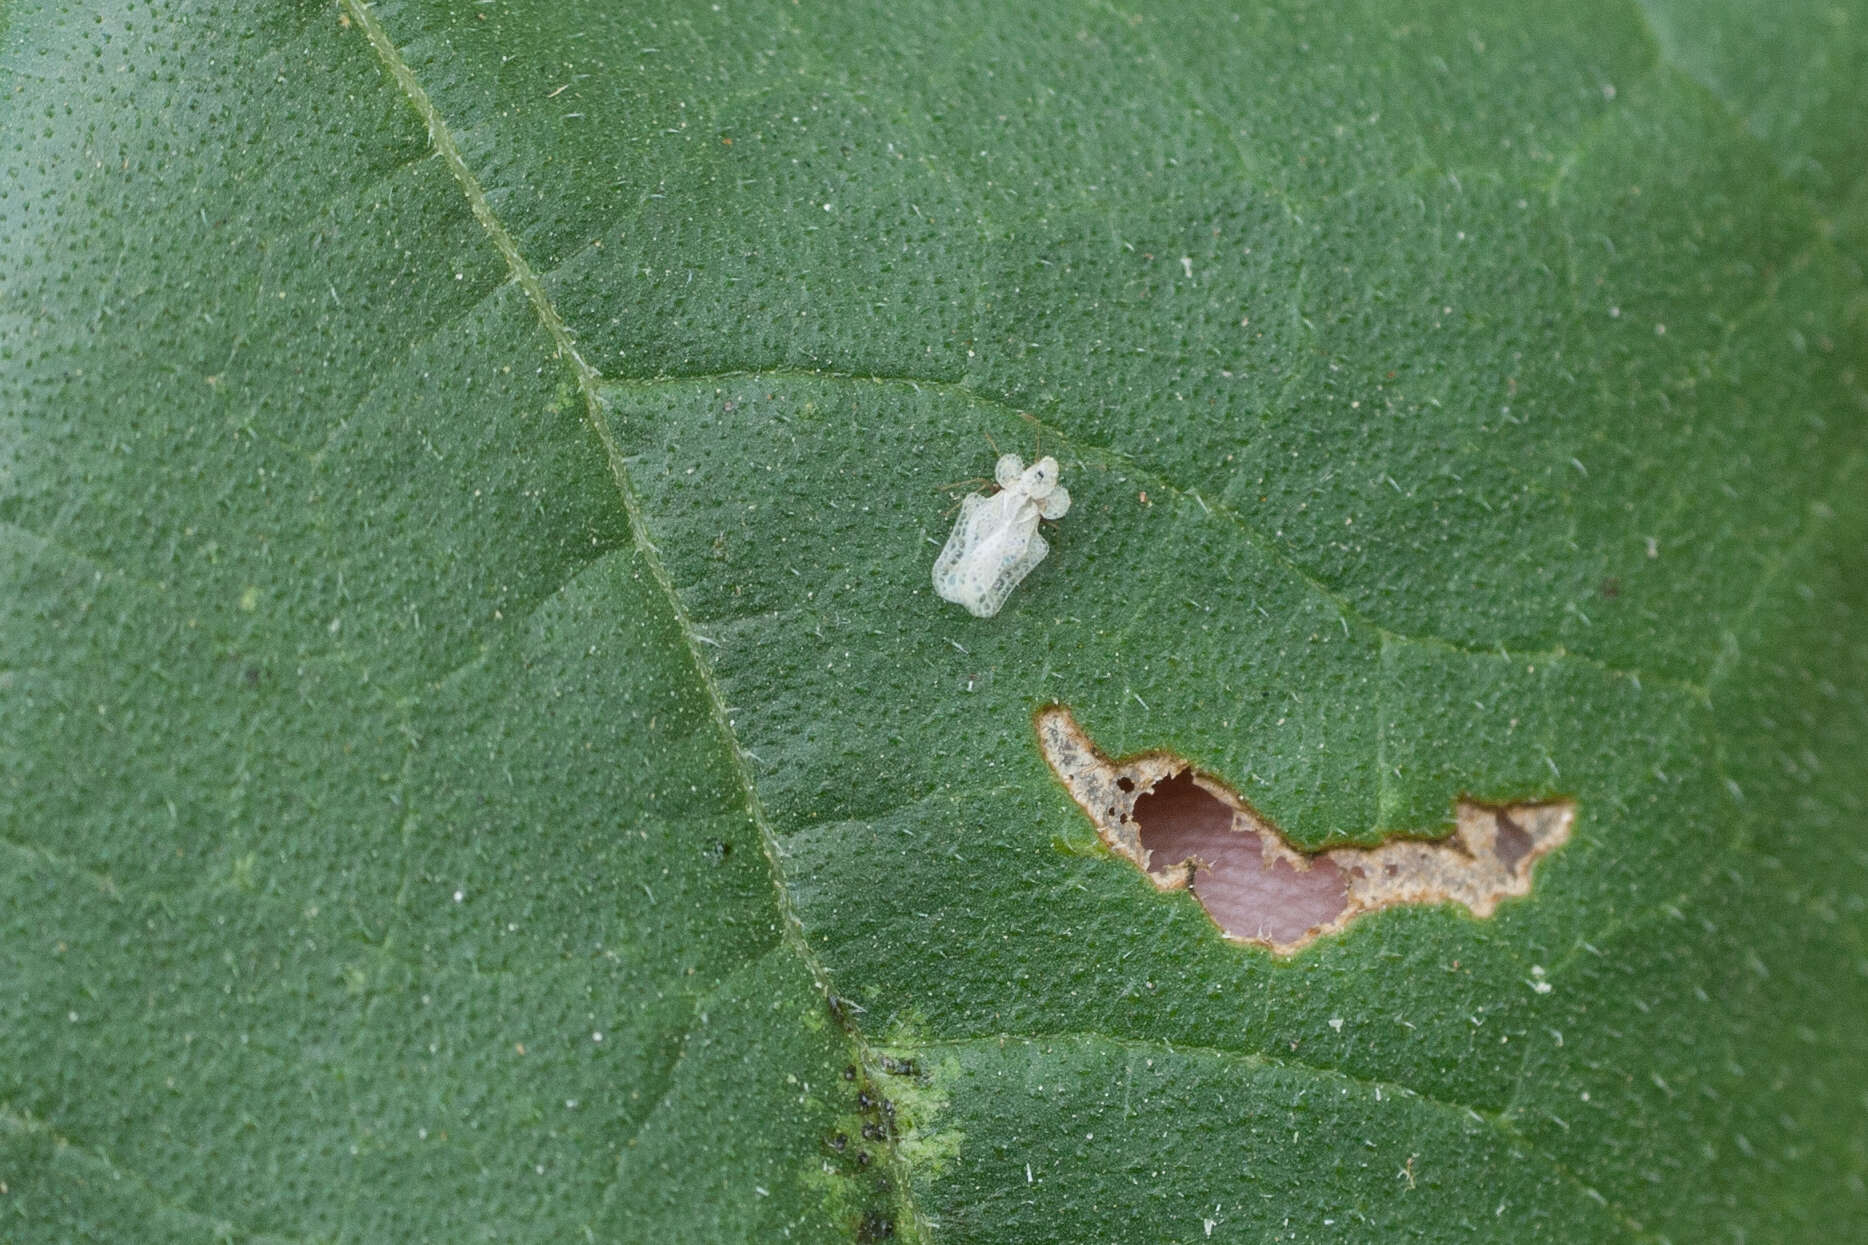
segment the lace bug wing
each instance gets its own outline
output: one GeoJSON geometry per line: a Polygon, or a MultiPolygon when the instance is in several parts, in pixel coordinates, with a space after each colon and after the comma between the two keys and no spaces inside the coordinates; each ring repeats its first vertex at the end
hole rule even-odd
{"type": "Polygon", "coordinates": [[[1035,530],[1035,517],[1033,527],[1021,551],[1001,562],[977,603],[978,608],[968,605],[980,617],[991,617],[999,611],[1010,594],[1035,567],[1048,555],[1049,547],[1043,536],[1035,530]]]}
{"type": "Polygon", "coordinates": [[[942,599],[964,604],[962,597],[956,594],[959,588],[959,568],[969,549],[978,541],[974,533],[979,510],[990,500],[977,492],[962,498],[962,510],[933,567],[932,577],[937,593],[942,599]]]}
{"type": "Polygon", "coordinates": [[[935,566],[934,582],[938,596],[961,605],[978,617],[990,617],[997,613],[1009,593],[1030,569],[1030,543],[1037,525],[1037,509],[1021,490],[1012,489],[987,497],[975,494],[965,500],[963,513],[935,566]]]}

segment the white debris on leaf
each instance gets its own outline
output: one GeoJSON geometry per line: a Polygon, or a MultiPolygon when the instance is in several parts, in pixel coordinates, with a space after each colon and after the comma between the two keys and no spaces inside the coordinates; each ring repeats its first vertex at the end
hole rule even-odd
{"type": "Polygon", "coordinates": [[[990,495],[975,493],[963,498],[961,514],[933,569],[933,584],[940,598],[959,604],[978,617],[993,617],[1013,590],[1047,555],[1050,547],[1038,530],[1039,519],[1059,519],[1069,510],[1070,494],[1059,482],[1060,467],[1055,457],[1044,456],[1027,469],[1017,454],[1004,454],[996,461],[995,479],[1001,491],[990,495]]]}

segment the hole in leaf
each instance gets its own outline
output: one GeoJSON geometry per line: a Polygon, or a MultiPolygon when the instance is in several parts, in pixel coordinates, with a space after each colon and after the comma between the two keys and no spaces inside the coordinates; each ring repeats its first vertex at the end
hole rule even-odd
{"type": "Polygon", "coordinates": [[[1495,810],[1495,833],[1494,850],[1504,868],[1513,872],[1536,845],[1530,833],[1512,819],[1509,809],[1501,808],[1495,810]]]}
{"type": "Polygon", "coordinates": [[[1068,791],[1093,822],[1106,846],[1139,868],[1159,890],[1189,889],[1226,937],[1288,955],[1368,912],[1402,904],[1460,903],[1477,917],[1489,917],[1503,899],[1529,894],[1535,862],[1568,840],[1575,814],[1572,800],[1501,804],[1460,799],[1453,833],[1434,839],[1401,837],[1371,848],[1349,847],[1310,852],[1291,845],[1279,829],[1223,784],[1168,753],[1152,753],[1112,762],[1097,750],[1063,706],[1041,709],[1035,720],[1042,753],[1068,791]]]}
{"type": "Polygon", "coordinates": [[[1331,923],[1347,905],[1347,882],[1341,869],[1326,857],[1292,860],[1286,855],[1267,855],[1262,837],[1251,829],[1234,830],[1235,810],[1197,783],[1189,770],[1158,782],[1135,802],[1131,818],[1137,828],[1150,875],[1169,879],[1177,869],[1185,875],[1187,885],[1228,937],[1271,944],[1291,944],[1301,941],[1310,930],[1331,923]]]}

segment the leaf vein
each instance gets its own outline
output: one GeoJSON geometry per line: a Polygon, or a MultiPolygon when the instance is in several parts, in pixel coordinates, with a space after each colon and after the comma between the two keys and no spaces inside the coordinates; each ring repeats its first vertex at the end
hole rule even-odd
{"type": "MultiPolygon", "coordinates": [[[[1039,428],[1123,468],[1159,491],[1191,502],[1233,524],[1253,547],[1337,608],[1348,622],[1394,644],[1425,647],[1455,655],[1510,661],[1561,662],[1586,666],[1612,678],[1629,678],[1678,692],[1703,704],[1707,694],[1702,684],[1674,676],[1616,664],[1560,645],[1537,650],[1485,648],[1431,633],[1403,631],[1381,624],[1299,562],[1231,506],[1178,483],[1119,450],[1075,436],[1054,423],[1037,418],[1039,428]]],[[[782,366],[729,369],[714,372],[603,379],[604,386],[621,389],[649,389],[672,385],[705,385],[744,380],[788,380],[831,383],[896,385],[949,393],[1013,415],[1027,415],[1005,399],[976,389],[971,383],[930,376],[860,373],[782,366]]]]}
{"type": "Polygon", "coordinates": [[[1072,1042],[1110,1046],[1130,1052],[1147,1051],[1193,1056],[1254,1068],[1267,1068],[1392,1096],[1401,1101],[1411,1101],[1482,1124],[1511,1147],[1538,1160],[1581,1195],[1612,1212],[1629,1231],[1645,1236],[1647,1232],[1626,1210],[1575,1173],[1561,1159],[1515,1127],[1504,1112],[1483,1110],[1471,1104],[1424,1093],[1402,1083],[1363,1077],[1342,1070],[1253,1051],[1109,1036],[1089,1030],[1055,1032],[988,1034],[915,1042],[915,1050],[969,1047],[1010,1040],[1027,1043],[1072,1042]]]}
{"type": "Polygon", "coordinates": [[[135,1186],[160,1210],[208,1230],[212,1240],[239,1239],[265,1245],[288,1245],[306,1239],[252,1231],[224,1218],[194,1209],[162,1194],[153,1180],[116,1162],[100,1146],[79,1144],[60,1134],[47,1123],[9,1103],[0,1103],[0,1133],[44,1136],[52,1142],[56,1153],[73,1155],[79,1163],[101,1168],[111,1179],[125,1181],[135,1186]]]}

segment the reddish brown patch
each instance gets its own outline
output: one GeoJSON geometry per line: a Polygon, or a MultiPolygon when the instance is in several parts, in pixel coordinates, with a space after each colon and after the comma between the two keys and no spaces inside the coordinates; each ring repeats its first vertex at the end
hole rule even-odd
{"type": "Polygon", "coordinates": [[[1044,757],[1112,851],[1133,863],[1161,890],[1189,889],[1226,937],[1288,955],[1370,911],[1400,904],[1461,903],[1477,917],[1488,917],[1503,898],[1529,894],[1534,864],[1569,838],[1575,806],[1568,800],[1502,805],[1460,799],[1455,831],[1439,840],[1398,839],[1370,848],[1342,848],[1312,852],[1291,846],[1280,830],[1229,788],[1168,753],[1152,753],[1112,763],[1095,748],[1063,706],[1041,709],[1035,721],[1044,757]]]}

